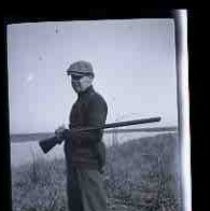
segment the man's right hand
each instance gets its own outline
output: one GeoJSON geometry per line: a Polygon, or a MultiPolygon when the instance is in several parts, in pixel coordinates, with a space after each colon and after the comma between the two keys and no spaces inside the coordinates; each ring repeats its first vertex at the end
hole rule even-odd
{"type": "Polygon", "coordinates": [[[63,134],[66,129],[64,125],[63,125],[59,127],[57,127],[59,128],[55,130],[55,134],[60,144],[61,142],[62,144],[63,138],[63,134]]]}

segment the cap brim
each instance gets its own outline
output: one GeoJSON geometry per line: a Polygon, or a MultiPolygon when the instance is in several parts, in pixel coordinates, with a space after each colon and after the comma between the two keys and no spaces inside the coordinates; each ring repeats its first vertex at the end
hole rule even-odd
{"type": "Polygon", "coordinates": [[[66,73],[67,71],[67,75],[75,75],[80,76],[85,74],[83,73],[79,73],[75,71],[71,71],[67,70],[66,73]]]}

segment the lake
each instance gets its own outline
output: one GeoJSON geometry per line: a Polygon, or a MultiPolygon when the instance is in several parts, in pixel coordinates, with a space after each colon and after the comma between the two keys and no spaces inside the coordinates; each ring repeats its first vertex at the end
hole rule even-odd
{"type": "Polygon", "coordinates": [[[39,158],[49,160],[55,158],[64,158],[63,147],[63,143],[62,145],[58,145],[52,149],[49,153],[45,154],[42,151],[38,143],[38,140],[37,142],[33,141],[33,142],[11,143],[11,165],[15,167],[19,166],[20,165],[28,163],[32,163],[34,160],[39,158]]]}

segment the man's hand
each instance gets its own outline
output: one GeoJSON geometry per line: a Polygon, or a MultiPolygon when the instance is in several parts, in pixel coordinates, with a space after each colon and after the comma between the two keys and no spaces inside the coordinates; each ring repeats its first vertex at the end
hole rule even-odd
{"type": "Polygon", "coordinates": [[[61,126],[57,129],[55,130],[55,134],[57,138],[58,139],[60,144],[62,143],[63,139],[63,134],[65,130],[66,132],[66,129],[64,125],[61,126]]]}

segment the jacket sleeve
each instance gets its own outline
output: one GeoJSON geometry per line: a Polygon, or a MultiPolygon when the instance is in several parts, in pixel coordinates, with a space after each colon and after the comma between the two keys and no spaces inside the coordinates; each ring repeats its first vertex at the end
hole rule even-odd
{"type": "MultiPolygon", "coordinates": [[[[103,98],[101,96],[97,96],[97,99],[96,97],[91,99],[90,102],[89,102],[85,112],[85,127],[94,127],[103,126],[105,123],[107,115],[107,109],[108,111],[107,105],[103,98]]],[[[100,141],[101,140],[103,131],[99,129],[100,130],[88,131],[81,132],[75,133],[73,133],[71,138],[74,143],[81,145],[87,145],[95,143],[100,141]]]]}

